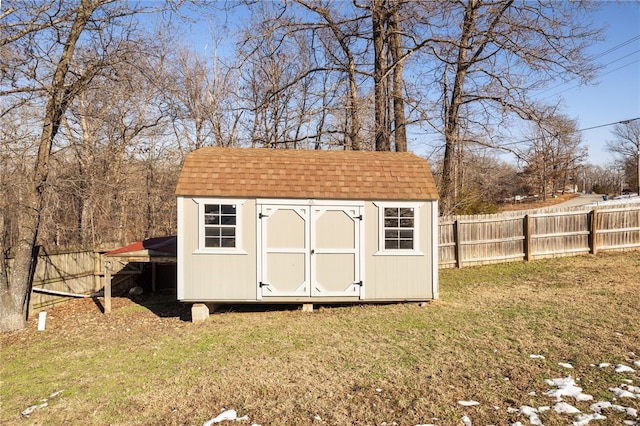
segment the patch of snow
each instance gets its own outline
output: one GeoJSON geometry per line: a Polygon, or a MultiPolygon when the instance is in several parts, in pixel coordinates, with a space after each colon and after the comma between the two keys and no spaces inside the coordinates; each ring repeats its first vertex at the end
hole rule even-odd
{"type": "Polygon", "coordinates": [[[232,409],[223,412],[217,416],[203,423],[203,426],[210,426],[216,423],[219,423],[223,421],[239,421],[248,420],[248,416],[244,416],[239,418],[236,411],[232,409]]]}
{"type": "Polygon", "coordinates": [[[558,365],[564,368],[571,369],[573,369],[573,366],[571,364],[567,363],[566,363],[560,362],[562,363],[558,363],[558,365]]]}
{"type": "Polygon", "coordinates": [[[549,406],[540,406],[542,407],[538,407],[538,412],[542,413],[543,412],[549,411],[552,408],[549,406]]]}
{"type": "Polygon", "coordinates": [[[581,414],[576,415],[575,420],[572,425],[575,426],[584,426],[588,424],[591,420],[602,420],[606,419],[606,417],[601,415],[601,414],[596,413],[590,414],[585,414],[581,413],[581,414]]]}
{"type": "Polygon", "coordinates": [[[35,410],[47,407],[48,405],[48,403],[46,401],[42,403],[37,405],[33,405],[22,411],[21,414],[26,417],[27,417],[35,411],[35,410]]]}
{"type": "Polygon", "coordinates": [[[590,409],[594,412],[598,413],[602,413],[602,410],[607,409],[612,407],[612,406],[611,402],[607,401],[599,401],[595,403],[590,405],[590,409]]]}
{"type": "Polygon", "coordinates": [[[577,386],[573,378],[571,376],[566,378],[562,378],[550,380],[546,378],[545,382],[551,386],[555,386],[559,389],[554,389],[546,392],[546,396],[555,397],[557,401],[561,401],[563,396],[568,396],[572,397],[578,401],[586,401],[593,400],[593,396],[582,393],[582,388],[577,386]]]}
{"type": "Polygon", "coordinates": [[[520,409],[521,414],[529,418],[529,421],[531,425],[540,426],[544,425],[543,424],[539,416],[538,415],[538,410],[532,407],[526,406],[521,406],[520,409]]]}
{"type": "Polygon", "coordinates": [[[466,400],[468,401],[461,400],[463,401],[458,401],[458,405],[459,404],[466,407],[480,405],[480,403],[476,401],[470,400],[466,400]]]}
{"type": "Polygon", "coordinates": [[[632,386],[627,384],[622,384],[621,387],[623,387],[627,389],[629,391],[638,394],[640,394],[640,387],[636,386],[632,386]]]}
{"type": "Polygon", "coordinates": [[[606,363],[600,363],[598,366],[601,368],[605,368],[611,366],[611,364],[609,363],[604,362],[606,363]]]}
{"type": "Polygon", "coordinates": [[[640,396],[626,390],[622,389],[615,387],[617,388],[609,388],[608,390],[612,392],[616,397],[623,398],[640,398],[640,396]]]}
{"type": "Polygon", "coordinates": [[[544,361],[545,357],[542,355],[532,354],[528,356],[532,359],[543,359],[544,361]]]}
{"type": "Polygon", "coordinates": [[[465,426],[472,426],[472,423],[469,417],[465,415],[461,419],[465,426]]]}
{"type": "Polygon", "coordinates": [[[633,362],[634,365],[638,367],[640,367],[640,360],[637,360],[633,362]]]}
{"type": "Polygon", "coordinates": [[[615,372],[621,373],[620,372],[630,373],[634,373],[635,371],[634,369],[628,366],[621,364],[617,364],[615,367],[615,372]]]}
{"type": "Polygon", "coordinates": [[[64,393],[64,389],[62,390],[56,391],[52,393],[49,397],[50,398],[54,398],[61,394],[63,391],[64,393]]]}
{"type": "Polygon", "coordinates": [[[559,401],[561,402],[556,403],[554,407],[553,408],[557,413],[562,414],[562,413],[573,414],[581,413],[581,411],[580,410],[565,402],[559,401]]]}

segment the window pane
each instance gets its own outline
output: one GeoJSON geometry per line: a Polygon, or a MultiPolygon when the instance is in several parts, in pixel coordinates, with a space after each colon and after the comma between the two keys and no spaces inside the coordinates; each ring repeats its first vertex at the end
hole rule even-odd
{"type": "Polygon", "coordinates": [[[213,215],[205,215],[204,220],[205,218],[205,225],[215,225],[219,224],[219,216],[213,215]]]}
{"type": "Polygon", "coordinates": [[[385,249],[398,249],[398,241],[396,240],[385,240],[385,249]]]}
{"type": "Polygon", "coordinates": [[[400,208],[400,217],[413,217],[413,208],[400,208]]]}
{"type": "Polygon", "coordinates": [[[412,228],[413,226],[413,220],[412,218],[410,219],[400,219],[400,227],[405,228],[412,228]]]}
{"type": "Polygon", "coordinates": [[[384,208],[384,216],[387,217],[397,217],[398,215],[398,209],[396,208],[384,208]]]}
{"type": "Polygon", "coordinates": [[[387,239],[397,239],[399,235],[399,231],[397,230],[393,230],[385,229],[384,234],[384,238],[387,239]]]}
{"type": "Polygon", "coordinates": [[[219,210],[220,206],[218,205],[205,204],[204,209],[205,214],[215,214],[219,213],[219,210]]]}
{"type": "Polygon", "coordinates": [[[236,225],[236,217],[234,216],[221,216],[221,224],[224,225],[236,225]]]}
{"type": "Polygon", "coordinates": [[[399,222],[398,219],[393,219],[385,218],[384,223],[385,228],[396,228],[399,226],[399,222]]]}
{"type": "Polygon", "coordinates": [[[223,238],[221,239],[222,245],[222,247],[228,248],[232,248],[235,247],[235,238],[223,238]]]}
{"type": "Polygon", "coordinates": [[[215,248],[220,247],[220,239],[218,238],[205,238],[205,247],[211,248],[215,248]]]}
{"type": "Polygon", "coordinates": [[[402,249],[413,249],[413,240],[400,240],[399,243],[399,248],[402,249]]]}
{"type": "Polygon", "coordinates": [[[206,227],[205,230],[205,236],[208,237],[219,237],[220,235],[220,228],[218,227],[206,227]]]}
{"type": "Polygon", "coordinates": [[[404,239],[413,239],[413,230],[400,230],[399,233],[399,238],[404,239]]]}
{"type": "Polygon", "coordinates": [[[221,229],[222,233],[221,235],[224,237],[235,237],[235,228],[231,227],[226,227],[221,229]]]}
{"type": "Polygon", "coordinates": [[[221,210],[222,214],[230,214],[235,215],[236,211],[236,206],[234,205],[221,205],[221,210]]]}

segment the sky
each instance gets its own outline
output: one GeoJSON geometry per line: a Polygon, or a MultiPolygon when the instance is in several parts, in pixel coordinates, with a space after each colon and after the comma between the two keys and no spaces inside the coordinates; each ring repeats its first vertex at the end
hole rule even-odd
{"type": "MultiPolygon", "coordinates": [[[[578,87],[576,83],[564,84],[544,93],[543,99],[550,101],[557,97],[563,97],[567,116],[578,119],[579,129],[585,129],[640,117],[640,0],[619,2],[607,1],[601,2],[601,10],[594,15],[594,21],[607,26],[604,33],[604,40],[589,49],[590,53],[599,56],[605,52],[611,52],[602,56],[599,61],[604,67],[599,73],[594,85],[578,87]]],[[[606,142],[613,139],[611,132],[613,126],[604,126],[596,129],[582,131],[583,140],[589,151],[589,163],[604,166],[613,162],[613,157],[606,151],[606,142]]]]}
{"type": "MultiPolygon", "coordinates": [[[[594,81],[586,86],[580,86],[577,81],[550,87],[540,93],[539,99],[554,104],[559,100],[563,101],[562,113],[577,120],[579,129],[586,129],[582,132],[583,142],[589,152],[587,163],[602,166],[612,165],[615,158],[606,150],[606,143],[614,138],[611,132],[614,123],[640,117],[640,0],[631,0],[621,1],[603,0],[599,2],[600,9],[593,14],[594,24],[605,27],[602,41],[589,47],[589,53],[597,57],[602,67],[594,81]]],[[[189,31],[196,48],[211,49],[210,36],[211,21],[196,18],[189,31]]],[[[414,140],[409,142],[409,148],[419,155],[429,156],[433,150],[414,140]]],[[[224,50],[224,45],[231,40],[219,40],[220,46],[224,50]]],[[[225,54],[218,49],[218,55],[225,54]]],[[[220,26],[221,22],[213,25],[220,26]]]]}

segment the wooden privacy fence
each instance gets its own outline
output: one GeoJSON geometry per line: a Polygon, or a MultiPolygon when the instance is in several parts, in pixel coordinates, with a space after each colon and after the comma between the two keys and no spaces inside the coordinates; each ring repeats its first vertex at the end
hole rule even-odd
{"type": "Polygon", "coordinates": [[[624,206],[578,207],[545,212],[533,211],[508,212],[492,215],[456,216],[440,217],[439,222],[439,268],[446,268],[563,256],[610,250],[622,250],[640,248],[640,204],[624,206]]]}
{"type": "Polygon", "coordinates": [[[33,288],[30,301],[30,312],[36,312],[47,307],[65,300],[70,295],[89,295],[101,289],[103,285],[100,273],[102,269],[102,257],[100,253],[92,251],[69,251],[49,252],[41,247],[34,273],[33,288]]]}

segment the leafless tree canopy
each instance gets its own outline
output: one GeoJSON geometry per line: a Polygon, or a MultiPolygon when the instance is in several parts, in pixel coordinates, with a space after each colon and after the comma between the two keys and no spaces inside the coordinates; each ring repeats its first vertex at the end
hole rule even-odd
{"type": "MultiPolygon", "coordinates": [[[[584,49],[599,33],[588,24],[588,11],[582,2],[487,0],[446,1],[358,0],[337,3],[329,0],[211,2],[95,0],[4,0],[0,18],[0,115],[3,132],[0,136],[0,329],[23,327],[33,254],[39,245],[94,246],[175,232],[174,184],[185,153],[206,145],[282,148],[404,151],[423,142],[419,135],[429,131],[440,181],[442,211],[473,210],[483,198],[500,199],[509,191],[498,183],[489,185],[485,179],[510,179],[516,172],[485,149],[509,149],[526,157],[531,176],[539,176],[552,160],[538,160],[537,148],[505,146],[509,128],[531,121],[538,137],[559,148],[553,167],[572,170],[581,159],[579,139],[560,129],[567,121],[558,113],[556,122],[530,94],[558,79],[590,79],[595,69],[584,49]],[[181,35],[181,24],[204,18],[212,23],[206,50],[181,35]],[[241,16],[243,25],[230,29],[222,19],[226,12],[241,16]],[[11,270],[6,267],[9,256],[14,260],[11,270]]],[[[556,188],[567,177],[553,177],[556,188]]]]}

